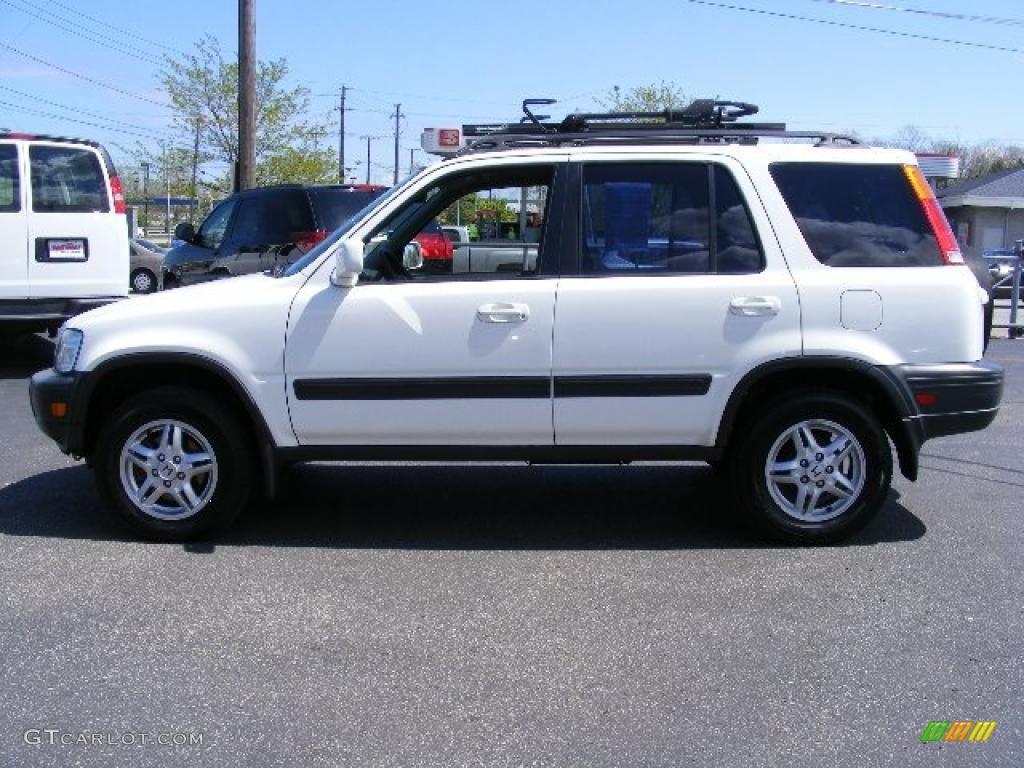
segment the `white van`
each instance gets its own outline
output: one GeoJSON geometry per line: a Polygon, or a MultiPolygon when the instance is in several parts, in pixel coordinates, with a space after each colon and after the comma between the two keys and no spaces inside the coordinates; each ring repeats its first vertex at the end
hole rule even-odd
{"type": "Polygon", "coordinates": [[[68,318],[92,308],[126,297],[129,289],[129,245],[122,186],[108,153],[97,143],[85,140],[0,132],[0,333],[48,330],[54,331],[68,318]]]}

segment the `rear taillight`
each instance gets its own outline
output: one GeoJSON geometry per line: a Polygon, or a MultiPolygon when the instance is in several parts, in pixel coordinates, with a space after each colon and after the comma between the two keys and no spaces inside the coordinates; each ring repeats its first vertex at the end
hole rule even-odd
{"type": "Polygon", "coordinates": [[[300,232],[292,233],[291,237],[296,246],[304,253],[311,250],[326,239],[329,234],[329,230],[315,230],[317,231],[300,232]]]}
{"type": "Polygon", "coordinates": [[[930,187],[917,166],[913,165],[905,165],[904,172],[914,191],[920,203],[937,241],[943,263],[947,265],[965,265],[964,260],[958,244],[943,211],[930,187]]]}
{"type": "Polygon", "coordinates": [[[122,214],[126,213],[126,207],[122,183],[118,175],[112,175],[109,181],[110,190],[114,203],[114,212],[118,214],[122,214]]]}

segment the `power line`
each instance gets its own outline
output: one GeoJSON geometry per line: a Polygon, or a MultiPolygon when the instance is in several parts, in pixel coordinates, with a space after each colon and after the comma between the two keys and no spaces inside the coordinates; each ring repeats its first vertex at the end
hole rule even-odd
{"type": "Polygon", "coordinates": [[[98,128],[107,131],[151,139],[157,137],[152,134],[145,134],[141,132],[122,128],[115,128],[74,117],[70,118],[66,115],[61,115],[42,111],[4,101],[0,101],[0,106],[10,109],[53,119],[68,121],[72,121],[77,125],[83,125],[98,128]]]}
{"type": "Polygon", "coordinates": [[[780,18],[816,23],[835,27],[865,31],[899,37],[964,46],[968,47],[1014,53],[1024,54],[1024,49],[973,42],[884,29],[786,13],[707,0],[683,0],[688,3],[704,6],[745,12],[780,18]]]}
{"type": "Polygon", "coordinates": [[[444,97],[433,94],[414,94],[403,92],[388,92],[365,89],[359,89],[359,92],[365,94],[375,94],[379,96],[407,98],[428,100],[434,102],[441,101],[476,104],[491,105],[502,105],[507,104],[507,102],[467,99],[456,97],[444,97]]]}
{"type": "Polygon", "coordinates": [[[118,120],[113,120],[106,116],[91,112],[78,108],[52,101],[2,85],[0,85],[0,89],[11,93],[20,96],[30,99],[34,102],[48,105],[64,110],[68,110],[74,113],[98,119],[118,125],[149,133],[156,138],[164,138],[167,134],[160,133],[153,129],[136,124],[128,123],[118,120]]]}
{"type": "Polygon", "coordinates": [[[1011,18],[957,13],[902,7],[870,2],[864,2],[856,0],[812,0],[816,2],[820,2],[871,10],[882,10],[922,15],[950,20],[986,23],[1001,25],[1024,26],[1024,19],[1015,19],[1011,18]]]}
{"type": "Polygon", "coordinates": [[[156,46],[180,55],[189,55],[181,50],[142,36],[121,27],[116,26],[108,22],[89,15],[71,6],[56,0],[49,0],[50,4],[60,7],[107,29],[113,30],[146,43],[156,46]]]}
{"type": "Polygon", "coordinates": [[[143,96],[126,91],[118,87],[57,65],[2,42],[0,42],[0,47],[13,52],[23,57],[63,73],[128,97],[167,108],[168,104],[143,96]]]}
{"type": "MultiPolygon", "coordinates": [[[[76,29],[71,21],[51,14],[43,15],[24,8],[7,0],[0,0],[4,4],[43,22],[69,33],[80,37],[93,43],[125,55],[145,61],[152,64],[161,64],[160,60],[149,53],[133,46],[127,45],[114,38],[95,32],[76,29]]],[[[23,0],[24,4],[39,11],[45,10],[23,0]]]]}

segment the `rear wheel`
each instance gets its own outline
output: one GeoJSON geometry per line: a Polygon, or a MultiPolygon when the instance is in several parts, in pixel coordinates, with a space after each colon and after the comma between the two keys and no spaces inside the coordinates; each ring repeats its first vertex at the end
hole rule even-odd
{"type": "Polygon", "coordinates": [[[140,268],[131,273],[130,279],[132,291],[143,294],[154,292],[157,287],[157,279],[155,274],[149,270],[144,268],[140,268]]]}
{"type": "Polygon", "coordinates": [[[137,395],[115,410],[99,438],[94,456],[97,486],[107,508],[120,523],[145,536],[163,540],[188,540],[227,527],[246,506],[253,481],[253,458],[240,423],[220,404],[198,391],[167,386],[137,395]]]}
{"type": "Polygon", "coordinates": [[[891,483],[892,461],[887,437],[875,418],[859,403],[841,395],[807,393],[782,400],[762,417],[751,422],[732,459],[733,479],[740,505],[758,526],[777,538],[814,543],[836,541],[849,536],[867,524],[882,508],[891,483]]]}

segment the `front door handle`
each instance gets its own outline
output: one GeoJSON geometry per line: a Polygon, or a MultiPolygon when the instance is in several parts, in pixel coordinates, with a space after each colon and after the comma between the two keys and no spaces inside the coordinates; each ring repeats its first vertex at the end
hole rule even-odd
{"type": "Polygon", "coordinates": [[[730,303],[729,310],[731,314],[747,317],[778,315],[781,308],[781,302],[779,298],[774,296],[746,296],[733,298],[730,303]]]}
{"type": "Polygon", "coordinates": [[[498,302],[480,306],[477,311],[477,317],[481,322],[492,323],[514,323],[525,322],[529,316],[529,306],[524,304],[498,302]]]}

